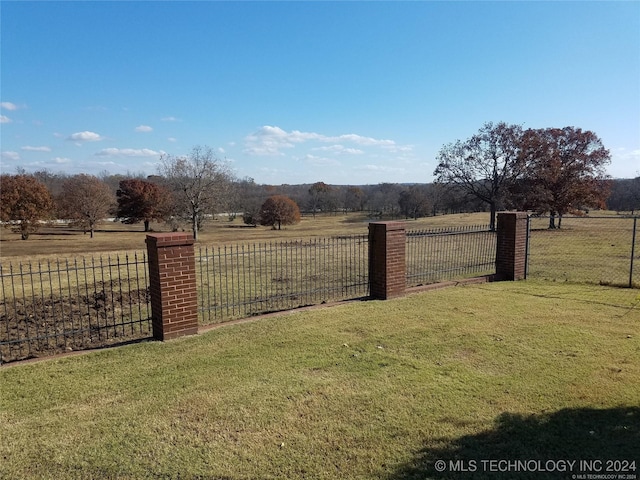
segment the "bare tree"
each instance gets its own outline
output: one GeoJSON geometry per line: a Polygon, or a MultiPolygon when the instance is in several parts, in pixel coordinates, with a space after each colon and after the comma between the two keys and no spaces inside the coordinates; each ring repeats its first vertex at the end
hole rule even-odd
{"type": "Polygon", "coordinates": [[[173,191],[175,212],[190,222],[194,238],[198,240],[198,233],[207,216],[211,216],[224,207],[232,186],[233,174],[228,164],[218,159],[210,147],[194,146],[188,156],[162,156],[159,172],[173,191]]]}
{"type": "Polygon", "coordinates": [[[80,174],[69,178],[62,185],[62,192],[58,201],[61,213],[67,218],[71,219],[76,224],[89,231],[91,238],[93,238],[96,225],[110,214],[115,205],[115,197],[109,186],[98,178],[94,176],[84,174],[80,174]]]}
{"type": "Polygon", "coordinates": [[[489,122],[482,127],[479,132],[464,142],[459,140],[442,148],[437,157],[439,163],[434,172],[437,183],[456,186],[466,193],[490,205],[490,229],[495,229],[496,212],[502,205],[505,197],[511,184],[523,175],[524,163],[519,153],[522,128],[516,125],[509,125],[503,122],[496,124],[489,122]]]}

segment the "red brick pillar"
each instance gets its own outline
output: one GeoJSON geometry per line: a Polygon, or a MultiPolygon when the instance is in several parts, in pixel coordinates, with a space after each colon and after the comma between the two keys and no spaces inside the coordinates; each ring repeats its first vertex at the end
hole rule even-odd
{"type": "Polygon", "coordinates": [[[146,240],[148,256],[152,315],[153,337],[159,340],[166,340],[186,335],[196,334],[198,330],[198,318],[194,242],[192,235],[184,233],[162,233],[147,235],[146,240]]]}
{"type": "Polygon", "coordinates": [[[369,273],[370,297],[378,299],[387,299],[404,295],[406,284],[406,264],[405,253],[406,249],[405,226],[404,222],[395,221],[377,222],[369,224],[369,273]]]}
{"type": "Polygon", "coordinates": [[[499,212],[497,215],[497,240],[496,263],[496,275],[499,280],[521,280],[526,278],[527,223],[528,216],[526,212],[499,212]]]}

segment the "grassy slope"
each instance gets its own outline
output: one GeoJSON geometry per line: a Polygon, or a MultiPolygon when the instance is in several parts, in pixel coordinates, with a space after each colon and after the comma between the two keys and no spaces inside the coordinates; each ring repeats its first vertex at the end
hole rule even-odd
{"type": "Polygon", "coordinates": [[[637,291],[593,286],[522,282],[478,285],[434,291],[385,302],[365,302],[280,316],[166,343],[139,344],[86,355],[0,369],[0,478],[225,478],[242,479],[291,478],[442,478],[433,468],[434,459],[533,458],[639,458],[640,432],[640,308],[637,291]]]}

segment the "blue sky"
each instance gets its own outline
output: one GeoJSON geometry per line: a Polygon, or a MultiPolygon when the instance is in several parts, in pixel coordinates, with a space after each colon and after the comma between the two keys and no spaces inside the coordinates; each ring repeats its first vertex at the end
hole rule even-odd
{"type": "Polygon", "coordinates": [[[77,2],[26,2],[0,1],[1,27],[1,128],[2,172],[13,173],[18,168],[70,173],[155,173],[160,154],[183,155],[195,145],[210,145],[221,158],[229,161],[237,176],[271,184],[294,183],[371,184],[382,182],[430,182],[442,145],[472,136],[486,121],[507,122],[533,128],[573,126],[596,132],[613,155],[609,173],[618,179],[640,176],[640,2],[77,2]]]}

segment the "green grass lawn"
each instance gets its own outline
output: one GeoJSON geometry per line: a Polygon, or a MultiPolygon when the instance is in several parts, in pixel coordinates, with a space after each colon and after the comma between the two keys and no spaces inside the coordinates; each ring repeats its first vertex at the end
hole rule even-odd
{"type": "Polygon", "coordinates": [[[163,478],[282,479],[571,478],[570,473],[482,473],[482,459],[589,459],[634,461],[640,469],[640,302],[637,290],[529,281],[472,285],[416,294],[389,301],[367,301],[314,310],[293,312],[248,323],[215,329],[197,336],[164,343],[151,342],[36,363],[0,367],[0,478],[163,478]],[[438,473],[433,466],[437,459],[476,461],[476,473],[438,473]]]}

